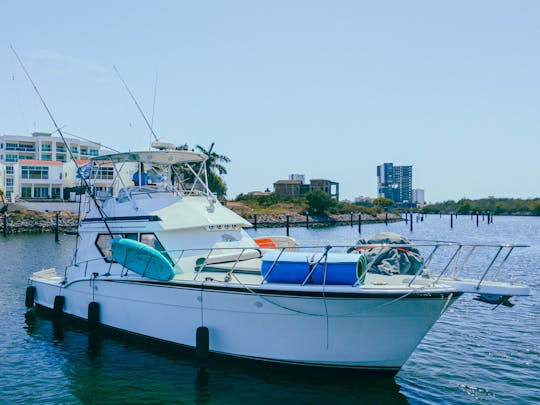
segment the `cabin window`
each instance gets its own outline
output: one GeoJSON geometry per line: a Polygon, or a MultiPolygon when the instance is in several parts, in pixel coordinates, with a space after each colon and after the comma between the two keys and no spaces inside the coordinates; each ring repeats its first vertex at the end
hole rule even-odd
{"type": "Polygon", "coordinates": [[[157,250],[170,262],[173,267],[174,263],[157,237],[154,233],[141,233],[140,236],[140,242],[157,250]]]}
{"type": "MultiPolygon", "coordinates": [[[[101,255],[102,255],[106,262],[113,262],[112,257],[111,244],[112,246],[112,239],[110,234],[99,234],[96,239],[95,244],[99,251],[101,255]]],[[[113,238],[123,238],[128,239],[137,240],[137,233],[127,233],[125,234],[113,234],[113,238]]]]}

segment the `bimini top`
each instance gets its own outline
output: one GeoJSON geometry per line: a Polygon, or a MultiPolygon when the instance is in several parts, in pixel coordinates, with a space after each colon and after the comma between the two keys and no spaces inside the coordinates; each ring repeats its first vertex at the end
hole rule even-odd
{"type": "Polygon", "coordinates": [[[166,165],[171,164],[203,162],[207,160],[207,156],[203,154],[189,151],[166,150],[164,151],[151,151],[129,152],[105,155],[92,158],[91,160],[95,162],[111,162],[115,163],[128,162],[140,162],[149,164],[166,165]]]}

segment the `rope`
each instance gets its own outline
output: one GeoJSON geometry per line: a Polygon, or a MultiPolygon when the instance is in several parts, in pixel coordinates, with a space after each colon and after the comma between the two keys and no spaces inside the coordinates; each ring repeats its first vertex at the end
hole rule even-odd
{"type": "Polygon", "coordinates": [[[268,303],[285,310],[299,314],[318,317],[326,317],[328,322],[328,317],[338,318],[351,316],[366,313],[368,313],[398,302],[411,294],[422,290],[426,288],[425,286],[418,288],[414,288],[400,296],[388,302],[382,303],[374,307],[359,311],[336,315],[329,315],[326,306],[326,297],[324,294],[324,284],[323,287],[323,294],[326,312],[325,314],[313,313],[303,311],[288,307],[278,303],[253,290],[247,285],[242,282],[233,272],[231,276],[243,287],[252,294],[256,296],[260,299],[268,303]]]}

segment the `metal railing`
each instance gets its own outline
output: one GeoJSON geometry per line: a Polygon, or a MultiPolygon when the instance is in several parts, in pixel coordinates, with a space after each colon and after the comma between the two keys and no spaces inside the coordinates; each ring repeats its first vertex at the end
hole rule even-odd
{"type": "MultiPolygon", "coordinates": [[[[372,257],[352,285],[356,287],[361,285],[366,275],[378,264],[380,259],[390,251],[397,248],[403,251],[410,249],[427,248],[429,251],[418,270],[412,274],[404,274],[412,277],[408,281],[407,286],[411,288],[419,276],[427,278],[436,286],[451,268],[452,273],[446,277],[453,279],[458,279],[466,267],[470,265],[471,258],[479,249],[494,250],[494,254],[487,259],[487,265],[479,271],[481,275],[476,286],[478,290],[484,281],[496,279],[498,277],[514,249],[528,247],[522,244],[489,244],[446,242],[424,242],[411,244],[402,244],[336,245],[317,245],[295,246],[295,251],[302,251],[312,256],[309,262],[309,272],[302,282],[296,283],[302,286],[308,284],[315,271],[322,265],[323,279],[322,285],[326,284],[329,252],[357,254],[365,254],[369,249],[372,257]],[[447,250],[446,257],[442,257],[439,267],[441,271],[434,276],[430,275],[435,255],[443,249],[447,250]],[[465,250],[467,254],[462,260],[461,257],[465,250]],[[505,257],[499,259],[503,252],[505,257]],[[361,247],[363,253],[358,252],[361,247]]],[[[191,261],[193,267],[193,281],[197,281],[203,272],[211,273],[222,272],[227,274],[225,281],[229,281],[235,272],[258,275],[262,277],[256,284],[262,284],[267,283],[270,276],[274,272],[284,253],[291,250],[291,246],[280,246],[269,249],[256,246],[250,247],[235,247],[198,248],[163,251],[173,258],[174,267],[180,268],[191,261]],[[237,270],[241,262],[256,259],[262,259],[265,253],[272,250],[278,252],[265,274],[261,273],[262,263],[253,264],[253,271],[247,270],[237,270]]],[[[102,257],[76,263],[76,266],[85,266],[84,276],[87,277],[88,263],[104,259],[102,257]]],[[[126,275],[128,269],[122,266],[121,275],[126,275]]],[[[110,274],[111,266],[115,263],[107,263],[110,267],[106,274],[110,274]]]]}

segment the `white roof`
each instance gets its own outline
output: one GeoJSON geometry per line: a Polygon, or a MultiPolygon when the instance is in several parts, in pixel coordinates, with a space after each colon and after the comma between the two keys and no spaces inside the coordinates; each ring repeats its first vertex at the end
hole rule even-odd
{"type": "Polygon", "coordinates": [[[151,164],[168,164],[191,163],[202,162],[206,161],[207,157],[205,154],[188,151],[167,150],[165,151],[152,151],[130,152],[120,153],[100,156],[92,158],[93,161],[103,162],[103,161],[116,163],[125,162],[139,162],[151,164]]]}

